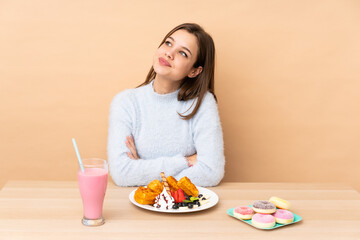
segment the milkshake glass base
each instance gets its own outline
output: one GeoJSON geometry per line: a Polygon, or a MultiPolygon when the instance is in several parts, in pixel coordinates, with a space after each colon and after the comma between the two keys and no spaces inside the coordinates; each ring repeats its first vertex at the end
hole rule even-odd
{"type": "Polygon", "coordinates": [[[83,216],[82,223],[83,225],[88,226],[100,226],[104,224],[105,223],[105,219],[102,217],[98,219],[88,219],[84,217],[83,216]]]}

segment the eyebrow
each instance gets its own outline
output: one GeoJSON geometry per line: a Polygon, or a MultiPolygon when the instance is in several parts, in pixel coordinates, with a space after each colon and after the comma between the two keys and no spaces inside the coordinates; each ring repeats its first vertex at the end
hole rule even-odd
{"type": "MultiPolygon", "coordinates": [[[[192,55],[191,51],[187,48],[183,46],[181,46],[182,48],[186,50],[192,55]]],[[[172,41],[176,42],[173,37],[169,36],[168,39],[169,37],[172,41]]]]}

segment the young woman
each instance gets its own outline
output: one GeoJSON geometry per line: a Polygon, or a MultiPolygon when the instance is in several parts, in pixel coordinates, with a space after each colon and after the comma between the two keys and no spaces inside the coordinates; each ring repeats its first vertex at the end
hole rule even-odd
{"type": "Polygon", "coordinates": [[[137,88],[123,91],[116,95],[111,104],[109,120],[108,147],[108,156],[110,173],[115,183],[120,186],[130,186],[147,185],[151,180],[160,179],[160,172],[165,172],[166,176],[173,176],[178,180],[186,175],[196,186],[213,186],[218,184],[224,176],[224,163],[225,165],[222,130],[214,90],[215,47],[212,38],[197,24],[186,23],[176,27],[167,34],[156,51],[153,60],[153,64],[144,83],[137,88]]]}

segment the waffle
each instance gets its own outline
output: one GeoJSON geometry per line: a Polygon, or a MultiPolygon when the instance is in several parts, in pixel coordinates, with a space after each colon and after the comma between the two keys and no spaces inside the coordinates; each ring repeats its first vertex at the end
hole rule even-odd
{"type": "Polygon", "coordinates": [[[149,183],[147,187],[142,187],[144,186],[139,187],[135,192],[134,198],[136,202],[137,202],[144,205],[150,204],[154,204],[156,196],[160,194],[163,190],[163,184],[158,180],[153,180],[153,181],[149,183]]]}
{"type": "Polygon", "coordinates": [[[159,194],[155,192],[148,188],[147,188],[140,186],[135,192],[134,198],[136,202],[137,202],[144,205],[150,204],[154,204],[156,196],[159,194]]]}
{"type": "Polygon", "coordinates": [[[197,197],[199,193],[198,189],[196,187],[190,180],[190,179],[185,176],[186,177],[181,178],[177,183],[178,187],[180,187],[188,196],[192,196],[197,197]]]}
{"type": "Polygon", "coordinates": [[[169,175],[166,179],[170,188],[170,190],[174,191],[175,193],[179,188],[177,184],[177,181],[174,177],[170,176],[169,175]]]}
{"type": "Polygon", "coordinates": [[[154,192],[158,194],[157,195],[161,193],[163,190],[163,185],[160,181],[156,179],[157,180],[154,180],[147,185],[147,189],[148,188],[154,192]]]}

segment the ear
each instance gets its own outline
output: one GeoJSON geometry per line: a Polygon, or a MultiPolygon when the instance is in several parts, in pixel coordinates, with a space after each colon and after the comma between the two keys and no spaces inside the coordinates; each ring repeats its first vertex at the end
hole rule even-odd
{"type": "Polygon", "coordinates": [[[188,75],[189,78],[193,78],[197,76],[202,72],[203,68],[204,67],[200,66],[197,68],[193,68],[188,75]]]}

